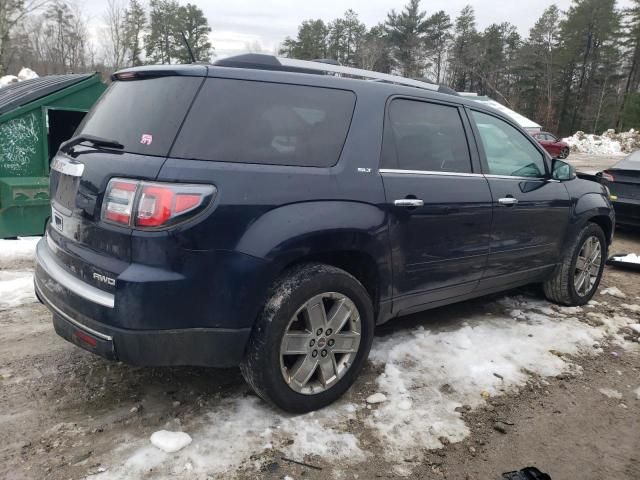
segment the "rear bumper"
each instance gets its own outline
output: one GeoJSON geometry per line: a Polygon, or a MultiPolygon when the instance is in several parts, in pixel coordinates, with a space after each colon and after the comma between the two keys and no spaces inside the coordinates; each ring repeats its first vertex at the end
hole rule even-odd
{"type": "Polygon", "coordinates": [[[627,225],[639,227],[640,225],[640,200],[624,198],[620,198],[617,200],[612,202],[613,204],[616,215],[616,223],[623,225],[627,225]]]}
{"type": "Polygon", "coordinates": [[[120,361],[137,366],[188,366],[225,367],[237,366],[242,359],[245,347],[252,328],[239,328],[235,329],[217,328],[127,329],[113,326],[101,321],[102,316],[94,316],[90,314],[96,311],[81,306],[91,303],[97,308],[112,310],[108,307],[91,301],[90,294],[96,288],[85,284],[85,290],[80,280],[67,278],[68,273],[49,256],[46,244],[43,239],[38,246],[36,253],[36,272],[34,278],[36,294],[40,301],[52,311],[54,327],[58,335],[84,349],[110,360],[120,361]]]}

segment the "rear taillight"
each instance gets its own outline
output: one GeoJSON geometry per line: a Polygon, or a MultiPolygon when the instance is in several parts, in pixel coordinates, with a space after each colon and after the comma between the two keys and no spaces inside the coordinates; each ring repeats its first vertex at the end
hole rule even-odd
{"type": "Polygon", "coordinates": [[[602,178],[610,182],[615,182],[615,177],[609,172],[605,171],[603,172],[602,173],[602,178]]]}
{"type": "Polygon", "coordinates": [[[115,178],[110,181],[106,190],[102,213],[102,219],[109,222],[127,226],[143,228],[159,228],[171,225],[190,218],[203,210],[211,203],[217,191],[213,185],[174,184],[170,183],[135,181],[115,178]]]}

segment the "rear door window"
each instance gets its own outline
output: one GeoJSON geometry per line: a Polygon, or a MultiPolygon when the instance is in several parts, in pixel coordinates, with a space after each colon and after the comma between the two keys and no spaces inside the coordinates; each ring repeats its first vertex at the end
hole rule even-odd
{"type": "Polygon", "coordinates": [[[170,148],[199,87],[203,81],[202,77],[175,76],[141,80],[115,81],[102,96],[80,126],[77,133],[89,134],[117,141],[124,145],[124,152],[158,156],[167,156],[170,148]]]}
{"type": "Polygon", "coordinates": [[[453,106],[403,99],[395,99],[390,103],[383,150],[383,167],[405,170],[440,172],[471,173],[471,160],[466,135],[458,108],[453,106]]]}
{"type": "Polygon", "coordinates": [[[339,159],[349,128],[355,104],[355,94],[349,91],[305,86],[214,78],[206,80],[190,112],[171,152],[172,157],[189,159],[258,164],[327,167],[335,165],[339,159]]]}

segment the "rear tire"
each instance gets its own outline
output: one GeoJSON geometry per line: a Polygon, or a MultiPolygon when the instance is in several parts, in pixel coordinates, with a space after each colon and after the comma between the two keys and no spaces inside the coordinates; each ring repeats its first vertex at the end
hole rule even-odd
{"type": "Polygon", "coordinates": [[[602,276],[607,256],[607,245],[604,232],[601,227],[593,223],[588,223],[580,232],[566,251],[561,263],[556,269],[552,277],[543,284],[544,292],[547,299],[559,304],[569,306],[578,306],[586,304],[596,292],[602,276]]]}
{"type": "Polygon", "coordinates": [[[374,321],[372,302],[366,290],[357,279],[343,270],[325,264],[305,264],[293,268],[277,281],[255,325],[240,367],[244,378],[261,398],[284,410],[295,413],[303,413],[327,406],[343,395],[354,382],[367,360],[373,339],[374,321]]]}

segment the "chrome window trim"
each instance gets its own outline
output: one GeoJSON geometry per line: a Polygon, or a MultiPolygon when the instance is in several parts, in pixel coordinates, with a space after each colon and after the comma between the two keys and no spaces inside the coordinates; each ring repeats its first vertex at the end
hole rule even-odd
{"type": "Polygon", "coordinates": [[[414,170],[392,169],[379,169],[379,173],[405,174],[430,175],[429,176],[437,175],[440,176],[450,176],[473,177],[482,177],[482,174],[474,173],[453,172],[439,171],[428,171],[414,170]]]}
{"type": "Polygon", "coordinates": [[[66,289],[85,299],[108,308],[114,308],[115,304],[115,296],[109,293],[92,286],[72,275],[57,263],[47,247],[42,241],[37,245],[36,254],[39,265],[43,268],[48,275],[66,289]]]}
{"type": "Polygon", "coordinates": [[[543,181],[548,180],[544,177],[529,177],[519,176],[501,175],[487,174],[484,176],[488,178],[505,179],[525,180],[530,181],[543,181]]]}
{"type": "Polygon", "coordinates": [[[384,173],[397,174],[411,174],[433,176],[448,176],[471,177],[480,177],[500,179],[506,179],[534,181],[546,181],[547,179],[543,177],[525,177],[519,176],[497,175],[490,174],[468,173],[457,172],[435,171],[407,170],[399,169],[379,169],[379,173],[384,174],[384,173]]]}
{"type": "Polygon", "coordinates": [[[54,310],[57,314],[64,318],[68,322],[92,335],[104,340],[108,341],[112,341],[113,339],[111,336],[104,334],[93,329],[81,323],[74,319],[64,312],[51,302],[49,298],[43,293],[43,290],[38,283],[38,281],[36,278],[35,284],[39,297],[45,302],[47,306],[54,310]]]}

